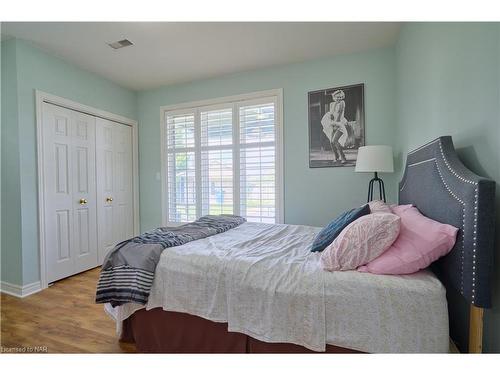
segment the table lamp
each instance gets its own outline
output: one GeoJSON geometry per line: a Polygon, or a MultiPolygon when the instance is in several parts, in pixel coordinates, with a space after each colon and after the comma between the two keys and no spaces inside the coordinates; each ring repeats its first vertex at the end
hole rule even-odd
{"type": "Polygon", "coordinates": [[[355,170],[355,172],[374,172],[374,178],[370,180],[368,191],[368,202],[373,200],[374,183],[378,183],[379,189],[379,195],[380,199],[386,202],[386,199],[384,183],[382,179],[378,177],[378,173],[383,172],[390,173],[394,172],[392,147],[384,145],[372,145],[366,146],[359,147],[358,152],[355,170]]]}

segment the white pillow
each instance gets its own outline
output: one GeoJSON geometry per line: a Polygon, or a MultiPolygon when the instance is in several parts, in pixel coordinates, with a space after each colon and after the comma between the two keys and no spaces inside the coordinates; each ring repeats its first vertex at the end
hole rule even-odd
{"type": "Polygon", "coordinates": [[[400,217],[391,213],[373,213],[359,218],[347,226],[331,244],[326,247],[321,256],[321,262],[323,269],[330,271],[347,270],[353,270],[358,267],[366,264],[379,256],[391,246],[398,237],[400,229],[400,217]]]}

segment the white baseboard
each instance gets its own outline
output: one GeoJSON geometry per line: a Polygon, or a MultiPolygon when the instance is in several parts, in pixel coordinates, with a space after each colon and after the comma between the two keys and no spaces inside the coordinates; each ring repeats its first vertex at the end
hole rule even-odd
{"type": "Polygon", "coordinates": [[[2,281],[0,285],[0,289],[2,293],[8,294],[17,297],[22,298],[41,291],[41,285],[40,281],[29,284],[22,286],[17,285],[2,281]]]}

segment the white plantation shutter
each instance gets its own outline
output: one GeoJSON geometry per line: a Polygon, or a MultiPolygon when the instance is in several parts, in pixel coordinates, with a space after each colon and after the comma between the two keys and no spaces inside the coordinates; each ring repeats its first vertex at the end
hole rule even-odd
{"type": "Polygon", "coordinates": [[[197,216],[196,207],[196,178],[195,155],[195,117],[194,113],[183,114],[167,116],[167,164],[168,198],[168,222],[187,222],[195,220],[197,216]]]}
{"type": "Polygon", "coordinates": [[[277,117],[277,97],[265,97],[255,99],[221,103],[213,106],[166,112],[166,137],[163,141],[166,146],[166,171],[167,225],[192,221],[203,215],[238,214],[253,222],[274,223],[281,221],[279,202],[280,186],[278,155],[281,147],[277,117]]]}
{"type": "Polygon", "coordinates": [[[210,110],[200,110],[201,138],[201,215],[233,214],[233,134],[232,107],[227,108],[210,110]]]}
{"type": "Polygon", "coordinates": [[[249,105],[239,105],[240,154],[240,214],[250,221],[276,223],[276,175],[275,118],[275,106],[274,102],[249,105]]]}

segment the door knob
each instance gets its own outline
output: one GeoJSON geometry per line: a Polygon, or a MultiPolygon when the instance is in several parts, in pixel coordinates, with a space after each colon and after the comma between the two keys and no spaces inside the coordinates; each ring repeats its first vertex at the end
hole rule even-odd
{"type": "Polygon", "coordinates": [[[113,198],[111,197],[107,197],[106,200],[106,202],[112,202],[113,200],[113,198]]]}
{"type": "Polygon", "coordinates": [[[89,202],[85,199],[81,198],[79,201],[79,204],[82,205],[86,204],[89,202]]]}

